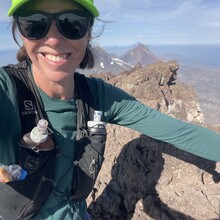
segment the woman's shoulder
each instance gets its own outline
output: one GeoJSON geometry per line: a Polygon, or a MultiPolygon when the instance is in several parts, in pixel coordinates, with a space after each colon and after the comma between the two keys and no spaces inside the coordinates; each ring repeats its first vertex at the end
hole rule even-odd
{"type": "Polygon", "coordinates": [[[106,82],[102,79],[97,77],[89,76],[85,76],[87,80],[88,83],[90,84],[94,84],[99,85],[97,84],[103,85],[101,84],[106,84],[106,82]]]}
{"type": "Polygon", "coordinates": [[[25,74],[28,67],[27,66],[27,62],[19,62],[15,64],[10,64],[3,66],[0,67],[0,78],[1,84],[6,84],[8,88],[14,87],[14,79],[13,75],[16,76],[18,76],[24,73],[25,74]]]}
{"type": "Polygon", "coordinates": [[[11,74],[7,71],[6,70],[4,66],[0,67],[0,98],[2,102],[7,97],[12,101],[10,102],[14,102],[16,101],[16,97],[17,95],[15,82],[11,74]]]}
{"type": "Polygon", "coordinates": [[[87,77],[89,76],[86,77],[89,87],[91,88],[92,92],[93,90],[98,91],[102,91],[102,92],[106,91],[110,92],[108,91],[114,91],[119,90],[119,88],[105,80],[101,78],[95,77],[87,77]]]}
{"type": "Polygon", "coordinates": [[[109,87],[113,87],[108,83],[103,80],[103,79],[95,77],[86,76],[86,80],[90,89],[91,93],[97,94],[100,93],[104,94],[107,89],[108,91],[109,87]]]}
{"type": "Polygon", "coordinates": [[[0,69],[0,77],[3,78],[7,78],[8,76],[8,75],[5,69],[6,66],[1,66],[0,69]]]}
{"type": "Polygon", "coordinates": [[[8,87],[12,82],[11,76],[9,75],[7,71],[6,71],[4,66],[3,66],[1,67],[0,68],[0,84],[2,88],[3,90],[4,88],[4,90],[8,88],[8,87]]]}
{"type": "Polygon", "coordinates": [[[133,99],[133,96],[129,94],[125,91],[119,87],[101,78],[91,77],[87,77],[87,80],[90,87],[92,91],[98,92],[100,95],[100,93],[107,96],[109,100],[111,97],[115,99],[122,97],[126,97],[126,99],[133,99]]]}

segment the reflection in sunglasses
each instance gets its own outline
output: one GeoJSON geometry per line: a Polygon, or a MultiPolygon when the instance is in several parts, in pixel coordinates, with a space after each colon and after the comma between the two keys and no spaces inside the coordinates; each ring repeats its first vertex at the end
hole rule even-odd
{"type": "Polygon", "coordinates": [[[52,20],[55,20],[58,29],[61,34],[66,38],[75,40],[81,38],[85,35],[92,23],[92,16],[87,13],[83,11],[67,11],[56,13],[50,13],[35,11],[31,11],[27,12],[23,12],[22,14],[15,15],[15,20],[19,30],[22,36],[29,39],[33,40],[37,40],[45,37],[49,30],[52,20]]]}

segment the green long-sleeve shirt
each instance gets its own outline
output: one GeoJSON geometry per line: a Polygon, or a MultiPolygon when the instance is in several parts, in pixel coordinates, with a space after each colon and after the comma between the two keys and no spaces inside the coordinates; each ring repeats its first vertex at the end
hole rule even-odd
{"type": "MultiPolygon", "coordinates": [[[[87,80],[92,93],[92,97],[94,106],[101,106],[101,109],[96,109],[103,111],[104,121],[115,124],[126,126],[156,139],[170,143],[181,149],[205,158],[216,161],[220,161],[220,135],[202,127],[186,123],[163,114],[144,105],[139,102],[134,98],[123,91],[99,79],[89,78],[87,80]]],[[[46,113],[54,131],[56,140],[59,150],[57,155],[55,173],[56,187],[41,209],[41,213],[34,219],[61,220],[68,220],[85,219],[86,207],[85,202],[75,203],[68,199],[69,193],[71,188],[72,172],[72,165],[76,132],[76,105],[75,100],[61,100],[48,97],[43,91],[39,90],[41,96],[43,101],[46,113]]],[[[1,120],[0,127],[0,164],[11,164],[17,162],[17,141],[20,136],[21,130],[15,87],[9,76],[0,69],[0,116],[1,120]]]]}

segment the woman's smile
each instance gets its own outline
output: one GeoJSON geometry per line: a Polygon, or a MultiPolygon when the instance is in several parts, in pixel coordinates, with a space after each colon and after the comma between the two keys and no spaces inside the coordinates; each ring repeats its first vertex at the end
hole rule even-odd
{"type": "Polygon", "coordinates": [[[61,54],[56,55],[47,53],[43,53],[43,56],[50,61],[54,62],[67,61],[68,57],[72,56],[71,55],[71,53],[67,53],[61,54]]]}

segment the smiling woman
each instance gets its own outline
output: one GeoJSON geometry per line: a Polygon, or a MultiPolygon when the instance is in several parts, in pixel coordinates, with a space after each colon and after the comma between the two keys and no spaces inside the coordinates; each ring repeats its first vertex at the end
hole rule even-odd
{"type": "MultiPolygon", "coordinates": [[[[86,49],[89,50],[89,43],[91,36],[91,29],[93,22],[92,15],[81,6],[79,4],[72,1],[64,0],[62,7],[59,7],[60,1],[53,1],[52,5],[50,1],[43,1],[41,0],[36,3],[32,2],[25,5],[14,12],[14,31],[17,26],[21,34],[24,45],[22,48],[21,52],[26,52],[21,55],[25,57],[28,56],[32,60],[33,64],[32,68],[34,77],[38,86],[40,83],[40,88],[49,95],[57,98],[70,99],[73,93],[74,89],[70,79],[73,75],[72,70],[79,67],[83,68],[88,65],[92,66],[94,62],[88,63],[84,60],[83,60],[86,49]],[[65,93],[63,87],[69,88],[66,94],[61,94],[61,90],[65,93]],[[50,84],[50,89],[48,86],[50,84]]],[[[16,9],[16,5],[9,10],[9,15],[16,9]]]]}
{"type": "MultiPolygon", "coordinates": [[[[220,161],[220,135],[202,127],[190,124],[167,116],[146,106],[127,93],[99,79],[86,77],[76,72],[76,69],[92,68],[94,64],[94,58],[90,43],[92,36],[92,30],[95,19],[99,13],[92,0],[13,0],[7,15],[12,16],[12,32],[14,39],[18,41],[17,34],[20,35],[22,43],[17,55],[18,63],[14,65],[8,65],[0,68],[0,164],[10,165],[19,163],[23,168],[27,168],[27,179],[23,182],[0,183],[1,194],[0,201],[0,215],[3,220],[14,219],[33,219],[37,220],[48,219],[69,220],[88,219],[86,204],[85,200],[92,188],[102,164],[106,138],[106,123],[116,124],[128,127],[158,140],[164,141],[193,154],[215,161],[220,161]],[[37,144],[31,147],[25,145],[20,140],[27,136],[41,118],[47,119],[49,134],[46,142],[37,144]],[[52,152],[46,150],[48,142],[53,143],[55,147],[52,152]],[[8,189],[13,196],[7,196],[8,189]]],[[[39,133],[43,132],[39,127],[39,133]]]]}

